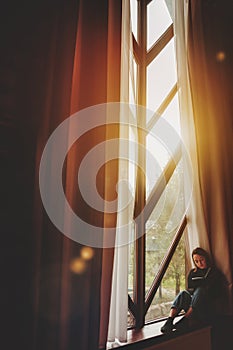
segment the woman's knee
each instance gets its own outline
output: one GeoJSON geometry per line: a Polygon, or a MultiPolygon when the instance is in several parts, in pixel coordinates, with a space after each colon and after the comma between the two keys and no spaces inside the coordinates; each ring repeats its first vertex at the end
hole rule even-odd
{"type": "Polygon", "coordinates": [[[206,298],[207,300],[207,294],[205,288],[201,287],[198,287],[193,294],[192,301],[192,305],[193,307],[197,307],[197,306],[201,305],[207,301],[206,298]]]}
{"type": "Polygon", "coordinates": [[[184,310],[188,309],[191,303],[191,296],[189,292],[185,290],[184,290],[180,292],[179,293],[175,299],[173,303],[173,308],[177,308],[179,310],[184,309],[184,310]]]}
{"type": "Polygon", "coordinates": [[[183,299],[181,300],[185,300],[190,301],[192,297],[191,297],[190,293],[186,290],[181,291],[178,295],[179,296],[181,296],[179,297],[183,299]]]}

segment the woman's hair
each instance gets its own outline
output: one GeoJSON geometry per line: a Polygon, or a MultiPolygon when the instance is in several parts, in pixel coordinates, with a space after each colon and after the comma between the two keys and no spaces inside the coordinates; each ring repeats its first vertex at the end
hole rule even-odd
{"type": "Polygon", "coordinates": [[[193,256],[196,255],[196,254],[204,257],[206,261],[207,267],[211,266],[212,265],[209,253],[202,248],[199,247],[195,248],[192,252],[192,258],[195,266],[196,266],[194,261],[193,256]]]}

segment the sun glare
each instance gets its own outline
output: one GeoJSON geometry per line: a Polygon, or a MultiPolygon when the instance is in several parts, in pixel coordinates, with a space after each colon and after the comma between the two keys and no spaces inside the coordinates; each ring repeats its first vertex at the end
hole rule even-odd
{"type": "Polygon", "coordinates": [[[172,23],[172,19],[171,18],[166,4],[164,0],[154,0],[156,1],[151,1],[148,6],[148,16],[147,25],[148,39],[147,48],[149,49],[155,42],[172,23]]]}
{"type": "MultiPolygon", "coordinates": [[[[164,100],[177,82],[177,77],[175,51],[174,39],[172,39],[159,54],[149,65],[147,69],[146,106],[148,110],[147,117],[147,124],[149,123],[150,119],[159,108],[164,100]]],[[[147,7],[147,50],[149,51],[162,34],[167,30],[172,23],[172,19],[165,0],[152,0],[147,7]]],[[[148,151],[156,157],[159,170],[157,176],[153,180],[151,184],[147,186],[147,196],[155,183],[158,177],[165,167],[171,155],[165,147],[156,138],[152,129],[148,134],[146,144],[148,151]]],[[[178,96],[177,93],[165,110],[162,116],[175,130],[178,135],[180,135],[180,122],[178,96]]],[[[131,14],[131,23],[133,34],[137,40],[137,10],[138,0],[130,0],[131,14]]],[[[132,91],[137,88],[137,83],[136,79],[137,75],[136,70],[136,64],[134,60],[133,73],[134,78],[131,84],[131,103],[136,103],[132,91]]],[[[147,164],[146,172],[150,173],[152,164],[151,166],[148,158],[146,164],[147,164]]],[[[169,150],[173,152],[176,150],[169,150]]]]}

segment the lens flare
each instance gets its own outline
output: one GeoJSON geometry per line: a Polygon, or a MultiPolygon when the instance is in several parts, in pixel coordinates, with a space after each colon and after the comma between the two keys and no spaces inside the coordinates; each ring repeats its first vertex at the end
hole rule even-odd
{"type": "Polygon", "coordinates": [[[86,269],[86,264],[85,260],[82,260],[84,259],[77,257],[79,258],[74,258],[70,263],[70,269],[73,273],[78,274],[82,274],[86,269]]]}
{"type": "Polygon", "coordinates": [[[94,254],[94,250],[90,247],[83,247],[81,250],[81,257],[85,260],[91,260],[93,258],[94,254]]]}
{"type": "Polygon", "coordinates": [[[225,52],[224,51],[221,51],[217,52],[216,56],[216,60],[219,62],[223,62],[225,60],[226,56],[225,52]]]}

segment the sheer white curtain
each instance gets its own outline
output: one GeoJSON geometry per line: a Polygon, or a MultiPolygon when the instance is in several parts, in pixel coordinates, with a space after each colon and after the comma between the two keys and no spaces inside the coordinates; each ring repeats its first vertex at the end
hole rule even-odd
{"type": "Polygon", "coordinates": [[[209,246],[201,196],[199,179],[198,178],[198,168],[196,142],[193,115],[193,110],[190,86],[187,55],[187,36],[188,6],[189,0],[175,0],[174,5],[174,14],[175,12],[174,27],[177,67],[178,81],[178,89],[180,110],[181,130],[183,142],[190,156],[191,168],[191,174],[189,165],[184,161],[184,176],[185,198],[185,203],[187,210],[187,215],[188,223],[187,227],[188,231],[188,237],[187,242],[190,253],[196,246],[200,245],[207,250],[209,250],[209,246]],[[189,194],[192,190],[191,201],[189,194]]]}
{"type": "MultiPolygon", "coordinates": [[[[128,301],[128,255],[129,249],[128,245],[121,245],[121,226],[128,222],[128,232],[124,232],[124,242],[126,233],[129,239],[133,231],[133,208],[132,197],[134,193],[126,191],[125,188],[126,181],[129,186],[132,181],[132,173],[130,169],[134,166],[128,160],[119,159],[118,192],[118,212],[116,238],[116,246],[114,254],[114,263],[112,281],[112,288],[108,335],[108,348],[113,347],[120,342],[127,342],[128,301]],[[131,202],[123,211],[122,204],[131,202]]],[[[121,57],[121,102],[129,103],[132,96],[132,88],[134,85],[134,76],[132,62],[132,43],[130,17],[130,0],[122,0],[122,34],[121,57]]],[[[120,133],[119,152],[121,155],[121,148],[124,147],[124,154],[128,153],[128,159],[132,158],[133,147],[132,136],[130,124],[129,115],[125,113],[123,106],[120,116],[120,133]],[[129,141],[126,147],[125,139],[129,141]]]]}

